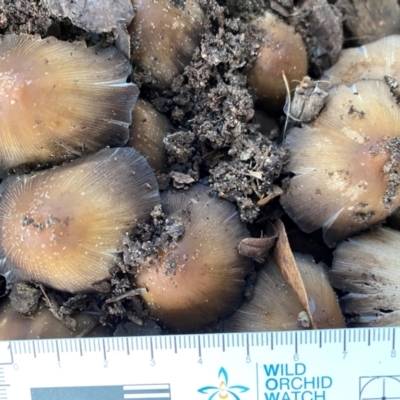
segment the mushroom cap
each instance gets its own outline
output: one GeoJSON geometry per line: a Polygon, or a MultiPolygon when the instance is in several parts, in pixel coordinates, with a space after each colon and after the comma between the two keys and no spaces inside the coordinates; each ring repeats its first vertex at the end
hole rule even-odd
{"type": "Polygon", "coordinates": [[[301,81],[303,77],[307,74],[308,65],[307,60],[307,51],[301,35],[295,32],[294,28],[281,21],[271,13],[267,12],[264,16],[260,17],[253,21],[253,24],[265,31],[265,35],[262,42],[257,59],[253,62],[248,74],[248,81],[249,85],[254,91],[258,99],[264,104],[267,111],[268,109],[275,110],[283,107],[286,98],[287,92],[282,73],[284,71],[291,90],[295,88],[297,84],[296,81],[301,81]]]}
{"type": "Polygon", "coordinates": [[[171,85],[174,78],[183,71],[190,62],[196,47],[200,45],[200,40],[203,29],[204,14],[197,0],[186,0],[179,6],[168,0],[132,0],[136,13],[128,29],[129,33],[137,43],[137,47],[131,49],[131,59],[134,64],[150,71],[156,82],[156,86],[161,89],[166,89],[171,85]]]}
{"type": "MultiPolygon", "coordinates": [[[[281,271],[273,257],[269,257],[264,266],[258,273],[254,289],[254,295],[252,299],[244,302],[236,312],[224,321],[224,330],[228,332],[267,331],[295,330],[309,328],[302,316],[307,314],[297,294],[285,279],[281,271]]],[[[318,329],[344,327],[344,320],[335,293],[330,284],[327,269],[324,265],[315,263],[311,255],[293,253],[294,257],[305,287],[312,317],[318,329]]]]}
{"type": "Polygon", "coordinates": [[[325,329],[345,327],[345,323],[338,301],[337,297],[330,283],[328,269],[323,263],[316,264],[312,256],[305,254],[293,253],[295,258],[296,264],[300,272],[307,294],[307,299],[314,323],[318,329],[325,329]]]}
{"type": "Polygon", "coordinates": [[[391,182],[391,172],[386,169],[391,160],[392,152],[389,148],[389,140],[395,140],[400,132],[400,111],[387,86],[383,81],[366,80],[357,82],[350,87],[339,85],[330,89],[330,94],[327,104],[315,122],[302,128],[295,128],[290,131],[286,139],[291,155],[290,161],[285,168],[287,172],[292,172],[296,175],[290,180],[287,189],[281,196],[281,204],[290,217],[306,232],[312,232],[322,227],[326,243],[330,245],[383,220],[400,205],[399,187],[391,182]]]}
{"type": "Polygon", "coordinates": [[[339,245],[334,253],[333,265],[330,273],[332,286],[350,293],[342,297],[341,301],[344,311],[349,314],[358,316],[355,320],[357,325],[395,325],[399,322],[400,302],[400,295],[399,291],[400,279],[399,261],[400,257],[399,243],[400,239],[400,232],[387,228],[381,228],[352,237],[339,245]]]}
{"type": "Polygon", "coordinates": [[[87,313],[80,313],[72,316],[76,323],[75,330],[70,329],[54,316],[48,308],[42,305],[34,312],[32,316],[24,316],[14,309],[8,298],[0,304],[0,340],[16,340],[39,339],[62,338],[72,338],[88,334],[98,325],[98,321],[95,316],[87,313]]]}
{"type": "Polygon", "coordinates": [[[131,137],[127,145],[137,149],[147,160],[152,168],[156,171],[160,171],[165,168],[167,161],[167,154],[163,140],[167,134],[172,133],[174,129],[166,116],[158,112],[149,102],[139,98],[132,113],[131,137]]]}
{"type": "Polygon", "coordinates": [[[344,49],[341,53],[338,60],[329,70],[325,71],[323,78],[328,79],[332,85],[341,83],[350,85],[359,80],[366,79],[375,79],[384,80],[385,76],[393,77],[400,83],[400,60],[398,56],[398,51],[400,44],[400,35],[392,35],[368,44],[354,48],[344,49]]]}
{"type": "Polygon", "coordinates": [[[254,289],[254,294],[253,298],[245,302],[228,318],[224,320],[224,331],[229,332],[248,332],[294,330],[305,329],[298,320],[299,314],[305,311],[297,295],[293,289],[284,278],[280,269],[273,258],[269,257],[264,266],[257,274],[257,278],[254,289]]]}
{"type": "Polygon", "coordinates": [[[169,191],[162,196],[164,210],[168,218],[183,217],[185,222],[185,232],[182,238],[178,241],[177,246],[161,256],[159,263],[150,267],[143,266],[137,276],[137,287],[147,287],[148,292],[142,295],[151,315],[170,328],[183,331],[197,330],[214,321],[232,313],[242,300],[245,284],[244,278],[252,271],[252,263],[249,258],[239,255],[238,248],[240,241],[249,235],[233,204],[213,196],[209,196],[207,187],[197,184],[185,192],[169,191]]]}
{"type": "Polygon", "coordinates": [[[109,278],[109,269],[115,265],[118,253],[122,251],[122,236],[133,229],[138,223],[148,217],[153,208],[160,203],[157,183],[153,172],[145,159],[136,150],[129,148],[105,149],[97,153],[62,166],[27,176],[9,178],[4,183],[0,204],[0,253],[3,273],[9,271],[21,279],[41,282],[56,289],[72,292],[90,290],[93,283],[109,278]]]}
{"type": "Polygon", "coordinates": [[[25,164],[35,167],[39,164],[56,164],[66,160],[97,151],[106,146],[122,146],[129,140],[129,125],[131,121],[131,113],[139,92],[136,85],[126,82],[131,70],[130,62],[113,47],[104,48],[97,46],[88,48],[82,43],[71,43],[59,41],[54,38],[42,39],[38,36],[22,35],[0,36],[0,140],[0,174],[4,174],[9,169],[25,164]]]}

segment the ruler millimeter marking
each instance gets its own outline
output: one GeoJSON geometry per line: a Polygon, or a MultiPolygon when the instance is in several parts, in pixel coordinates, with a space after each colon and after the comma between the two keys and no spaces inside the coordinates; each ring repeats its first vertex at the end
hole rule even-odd
{"type": "Polygon", "coordinates": [[[400,399],[400,354],[396,346],[399,342],[400,328],[388,327],[309,331],[246,333],[132,337],[32,340],[0,342],[0,400],[14,400],[85,399],[95,395],[96,400],[108,399],[165,400],[198,400],[339,400],[356,399],[363,400],[400,399]]]}

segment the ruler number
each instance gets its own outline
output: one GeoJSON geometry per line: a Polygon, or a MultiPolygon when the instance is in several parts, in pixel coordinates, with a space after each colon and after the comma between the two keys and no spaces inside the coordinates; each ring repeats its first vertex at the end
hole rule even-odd
{"type": "Polygon", "coordinates": [[[299,354],[297,353],[295,353],[293,357],[294,362],[295,361],[298,361],[299,359],[299,354]]]}
{"type": "Polygon", "coordinates": [[[391,353],[391,357],[394,358],[397,356],[396,351],[395,349],[392,349],[391,353]]]}
{"type": "Polygon", "coordinates": [[[251,363],[251,358],[248,354],[246,357],[246,363],[251,363]]]}
{"type": "Polygon", "coordinates": [[[20,370],[19,369],[19,365],[15,363],[13,363],[13,369],[16,371],[20,370]]]}
{"type": "Polygon", "coordinates": [[[103,360],[103,368],[108,368],[108,361],[107,360],[103,360]]]}
{"type": "Polygon", "coordinates": [[[154,358],[151,358],[150,360],[150,364],[151,366],[155,366],[155,362],[154,358]]]}
{"type": "Polygon", "coordinates": [[[347,355],[348,352],[347,351],[343,351],[342,353],[343,355],[343,359],[345,359],[347,355]]]}
{"type": "Polygon", "coordinates": [[[202,364],[203,363],[202,358],[199,358],[198,361],[199,364],[202,364]]]}

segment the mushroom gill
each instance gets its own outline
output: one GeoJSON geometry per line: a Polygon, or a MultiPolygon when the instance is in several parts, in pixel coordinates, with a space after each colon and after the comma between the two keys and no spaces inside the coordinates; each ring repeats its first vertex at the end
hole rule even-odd
{"type": "Polygon", "coordinates": [[[25,176],[11,177],[4,181],[0,204],[0,252],[3,272],[9,271],[18,278],[31,281],[37,281],[57,289],[72,292],[90,290],[93,284],[109,277],[109,271],[116,263],[116,259],[122,247],[122,236],[133,229],[138,223],[148,217],[154,206],[160,203],[157,183],[152,170],[144,158],[132,148],[119,148],[117,149],[105,149],[95,154],[71,162],[63,166],[25,176]]]}
{"type": "Polygon", "coordinates": [[[333,266],[330,272],[331,280],[334,287],[349,293],[340,299],[344,312],[348,314],[352,325],[365,326],[396,326],[400,324],[400,295],[399,291],[400,279],[399,261],[400,257],[400,232],[387,228],[380,228],[353,237],[341,243],[334,252],[333,266]]]}
{"type": "Polygon", "coordinates": [[[281,204],[290,217],[306,232],[312,232],[322,227],[326,243],[332,245],[357,232],[382,221],[400,205],[398,165],[400,158],[400,111],[385,82],[372,80],[358,81],[350,87],[341,85],[331,88],[328,101],[320,116],[312,123],[301,128],[293,128],[287,136],[286,142],[292,155],[285,171],[295,173],[281,197],[281,204]]]}
{"type": "Polygon", "coordinates": [[[69,43],[50,38],[42,39],[38,36],[20,35],[0,36],[0,151],[0,174],[4,175],[10,169],[25,164],[34,167],[40,164],[56,164],[66,160],[97,151],[106,146],[122,146],[128,141],[132,110],[138,95],[138,89],[134,84],[126,82],[131,70],[130,62],[113,47],[103,47],[97,46],[88,48],[82,43],[69,43]]]}

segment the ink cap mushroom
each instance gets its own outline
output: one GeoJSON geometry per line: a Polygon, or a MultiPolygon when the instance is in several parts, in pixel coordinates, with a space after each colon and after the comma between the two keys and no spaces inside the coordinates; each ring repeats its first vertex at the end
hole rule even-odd
{"type": "Polygon", "coordinates": [[[74,329],[72,329],[54,316],[48,307],[41,303],[34,313],[28,316],[21,314],[11,306],[9,299],[4,299],[0,306],[0,340],[16,340],[39,339],[62,338],[69,338],[95,335],[97,331],[103,336],[109,333],[107,330],[99,325],[98,319],[95,315],[83,312],[74,314],[70,320],[73,321],[74,329]]]}
{"type": "MultiPolygon", "coordinates": [[[[309,316],[297,293],[284,276],[274,257],[270,255],[257,275],[253,297],[242,304],[237,311],[223,322],[224,332],[232,332],[298,330],[308,329],[311,325],[309,316]]],[[[311,309],[313,319],[317,328],[322,329],[344,327],[344,320],[336,296],[329,282],[328,270],[324,264],[316,264],[310,255],[294,253],[294,259],[302,277],[306,292],[312,304],[311,309]]]]}
{"type": "Polygon", "coordinates": [[[393,88],[397,97],[400,94],[396,90],[400,81],[400,60],[398,56],[398,49],[400,45],[400,35],[392,35],[358,47],[345,49],[341,51],[338,61],[329,69],[325,71],[322,79],[328,79],[331,85],[342,83],[346,85],[350,85],[356,81],[366,79],[371,79],[386,80],[389,85],[393,88]]]}
{"type": "Polygon", "coordinates": [[[231,314],[242,301],[246,284],[244,279],[253,269],[252,261],[248,258],[240,255],[238,249],[241,240],[250,235],[241,221],[234,205],[227,201],[208,194],[209,188],[197,183],[186,192],[179,192],[172,190],[162,194],[162,203],[164,211],[169,218],[182,218],[185,226],[184,234],[176,244],[176,246],[161,254],[159,260],[149,266],[142,266],[136,276],[136,286],[146,288],[147,292],[141,295],[152,317],[156,318],[164,326],[175,331],[188,332],[198,331],[207,325],[231,314]]]}
{"type": "Polygon", "coordinates": [[[174,78],[181,73],[190,62],[195,50],[200,44],[201,36],[203,32],[204,14],[197,0],[186,0],[180,3],[167,0],[132,0],[136,14],[128,28],[131,38],[131,60],[134,66],[140,67],[144,71],[150,72],[153,81],[151,86],[161,89],[166,89],[171,85],[174,78]]]}
{"type": "Polygon", "coordinates": [[[330,89],[327,104],[319,116],[313,123],[289,130],[286,140],[291,156],[289,163],[285,167],[285,171],[293,174],[280,198],[281,204],[286,212],[304,232],[310,233],[322,227],[325,242],[331,246],[349,236],[385,220],[400,204],[400,192],[398,176],[398,165],[400,158],[400,111],[385,82],[376,80],[357,81],[353,86],[338,85],[330,89]]]}
{"type": "Polygon", "coordinates": [[[8,170],[24,165],[34,168],[39,165],[52,165],[97,151],[107,146],[115,147],[125,145],[129,138],[129,126],[131,122],[131,113],[139,93],[137,86],[127,82],[131,69],[129,61],[112,46],[105,47],[95,46],[87,48],[83,42],[68,43],[51,37],[42,39],[38,36],[12,34],[0,37],[0,118],[2,122],[0,129],[0,175],[4,176],[8,170]]]}
{"type": "Polygon", "coordinates": [[[169,134],[173,132],[174,128],[167,117],[159,112],[147,101],[139,98],[132,112],[132,122],[130,130],[131,136],[127,145],[136,149],[146,158],[150,165],[155,171],[159,172],[166,168],[167,161],[167,152],[164,143],[164,138],[169,134]]]}
{"type": "Polygon", "coordinates": [[[262,105],[263,110],[271,112],[281,111],[285,102],[287,91],[282,71],[285,75],[291,91],[294,89],[299,81],[307,74],[308,64],[306,47],[300,34],[295,32],[294,28],[288,25],[269,12],[267,12],[262,16],[258,18],[251,23],[258,27],[262,32],[263,37],[258,56],[251,66],[248,73],[248,83],[250,87],[254,92],[256,98],[262,105]]]}
{"type": "Polygon", "coordinates": [[[399,248],[400,232],[386,227],[372,230],[353,237],[339,244],[334,253],[333,265],[330,271],[331,282],[334,287],[347,293],[340,300],[344,312],[348,317],[351,326],[398,326],[400,322],[400,277],[399,266],[400,252],[399,248]]]}
{"type": "Polygon", "coordinates": [[[136,150],[129,148],[104,149],[95,154],[75,160],[62,166],[29,175],[10,177],[3,182],[0,204],[0,243],[1,269],[10,281],[17,280],[35,281],[62,291],[75,292],[91,290],[93,284],[110,277],[109,271],[117,262],[118,256],[122,249],[122,237],[140,222],[148,218],[154,207],[160,203],[157,181],[151,168],[146,161],[136,150]]]}

